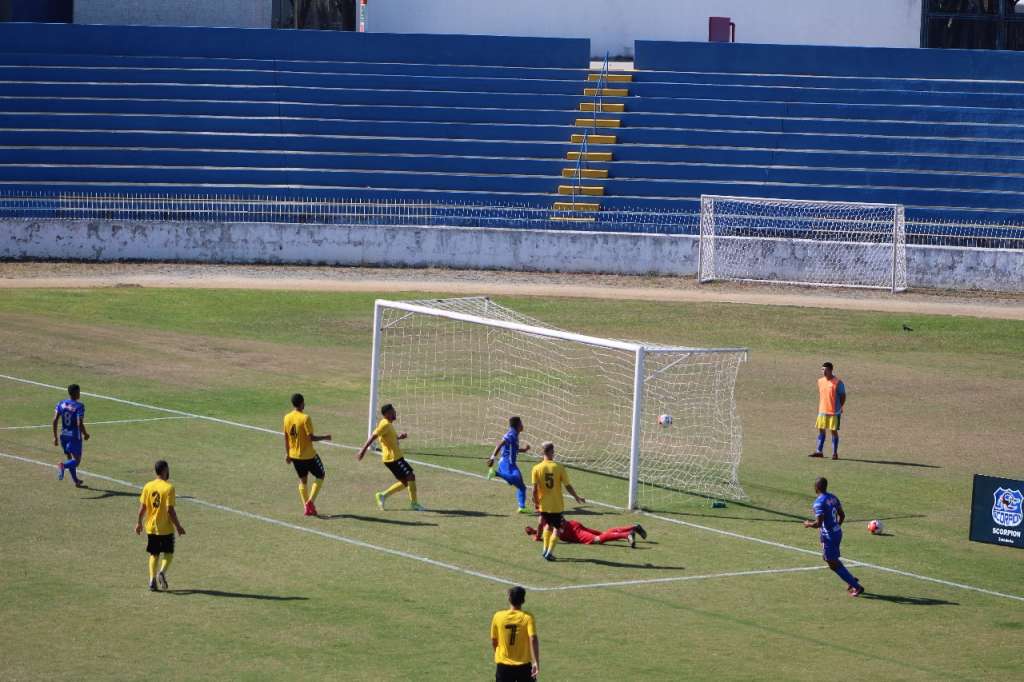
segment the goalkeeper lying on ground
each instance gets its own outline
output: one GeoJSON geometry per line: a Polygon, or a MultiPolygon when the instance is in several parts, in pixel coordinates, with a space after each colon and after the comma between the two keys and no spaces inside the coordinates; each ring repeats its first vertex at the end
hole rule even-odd
{"type": "MultiPolygon", "coordinates": [[[[631,548],[635,548],[635,536],[639,534],[642,539],[647,539],[647,532],[638,524],[628,526],[616,527],[601,531],[589,528],[574,520],[567,520],[558,532],[560,540],[567,543],[590,544],[598,544],[618,540],[628,540],[631,548]]],[[[545,523],[541,518],[539,529],[525,527],[526,535],[532,536],[536,540],[540,542],[545,523]]]]}

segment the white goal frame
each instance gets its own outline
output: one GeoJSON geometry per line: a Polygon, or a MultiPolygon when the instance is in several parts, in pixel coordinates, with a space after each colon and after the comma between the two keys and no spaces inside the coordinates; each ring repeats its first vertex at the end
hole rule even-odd
{"type": "MultiPolygon", "coordinates": [[[[702,354],[740,354],[739,362],[747,361],[749,351],[745,348],[706,348],[672,347],[596,337],[557,329],[434,308],[416,303],[378,299],[375,303],[373,318],[373,335],[367,433],[371,434],[379,418],[379,406],[382,366],[382,337],[386,330],[383,326],[384,311],[389,309],[406,313],[398,322],[412,315],[424,315],[551,339],[556,339],[601,348],[622,351],[633,355],[633,386],[631,406],[627,509],[639,509],[638,490],[640,479],[641,440],[645,380],[655,377],[645,375],[646,360],[650,355],[670,353],[685,355],[702,354]]],[[[738,458],[733,469],[733,482],[739,492],[737,499],[746,498],[735,479],[738,458]]],[[[454,300],[477,301],[490,301],[484,298],[454,300]]],[[[660,374],[664,369],[654,372],[660,374]]]]}
{"type": "MultiPolygon", "coordinates": [[[[905,213],[904,206],[898,204],[782,199],[717,195],[702,195],[700,206],[700,231],[698,255],[698,283],[725,280],[833,287],[867,288],[888,290],[893,294],[907,291],[907,279],[905,213]],[[889,247],[889,264],[886,282],[880,277],[875,282],[835,281],[823,281],[813,278],[739,276],[724,273],[716,241],[722,239],[772,241],[792,245],[835,244],[838,249],[845,245],[851,249],[865,249],[870,246],[889,247]],[[768,228],[764,236],[748,235],[720,236],[715,230],[720,224],[716,209],[716,203],[745,203],[764,206],[778,206],[781,210],[790,209],[826,210],[830,208],[848,211],[861,209],[879,214],[891,213],[891,218],[860,220],[853,218],[836,219],[836,223],[845,223],[850,228],[849,237],[827,240],[810,237],[796,237],[774,234],[768,228]],[[878,229],[891,224],[891,229],[878,229]]],[[[810,232],[814,230],[814,218],[804,218],[810,232]]],[[[825,233],[831,236],[844,234],[830,227],[825,233]]],[[[755,232],[759,227],[748,225],[741,228],[746,232],[755,232]]],[[[786,218],[769,218],[769,222],[786,218]]]]}

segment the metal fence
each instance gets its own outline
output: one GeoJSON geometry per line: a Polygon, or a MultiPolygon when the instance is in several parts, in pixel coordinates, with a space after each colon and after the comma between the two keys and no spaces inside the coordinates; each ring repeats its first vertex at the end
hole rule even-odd
{"type": "MultiPolygon", "coordinates": [[[[640,208],[592,212],[560,211],[530,204],[488,204],[316,198],[287,198],[268,196],[150,194],[0,193],[0,219],[147,221],[202,223],[282,223],[333,226],[410,226],[572,230],[677,235],[699,235],[699,211],[640,208]]],[[[972,220],[915,220],[907,216],[907,244],[1024,250],[1024,226],[995,218],[972,220]]]]}

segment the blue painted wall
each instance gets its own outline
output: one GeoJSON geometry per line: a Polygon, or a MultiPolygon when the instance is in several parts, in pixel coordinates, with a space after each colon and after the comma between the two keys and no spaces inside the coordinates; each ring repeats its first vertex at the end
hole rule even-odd
{"type": "Polygon", "coordinates": [[[159,27],[0,23],[0,51],[11,52],[102,54],[277,59],[398,62],[437,64],[588,68],[590,45],[587,39],[528,38],[489,36],[355,33],[334,31],[305,31],[260,29],[159,27]]]}
{"type": "Polygon", "coordinates": [[[1000,79],[1019,80],[1024,72],[1024,53],[1009,51],[847,47],[645,41],[635,41],[636,68],[646,70],[743,73],[876,76],[895,77],[1000,79]]]}

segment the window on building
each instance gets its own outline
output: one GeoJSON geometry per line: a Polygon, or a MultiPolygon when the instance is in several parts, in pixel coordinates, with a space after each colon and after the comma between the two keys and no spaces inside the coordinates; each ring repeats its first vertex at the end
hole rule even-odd
{"type": "Polygon", "coordinates": [[[273,28],[293,28],[339,30],[354,30],[356,21],[355,0],[273,0],[272,11],[273,16],[272,23],[273,28]]]}
{"type": "Polygon", "coordinates": [[[924,0],[923,5],[922,36],[921,41],[923,47],[972,49],[1003,49],[1024,50],[1024,0],[924,0]]]}

